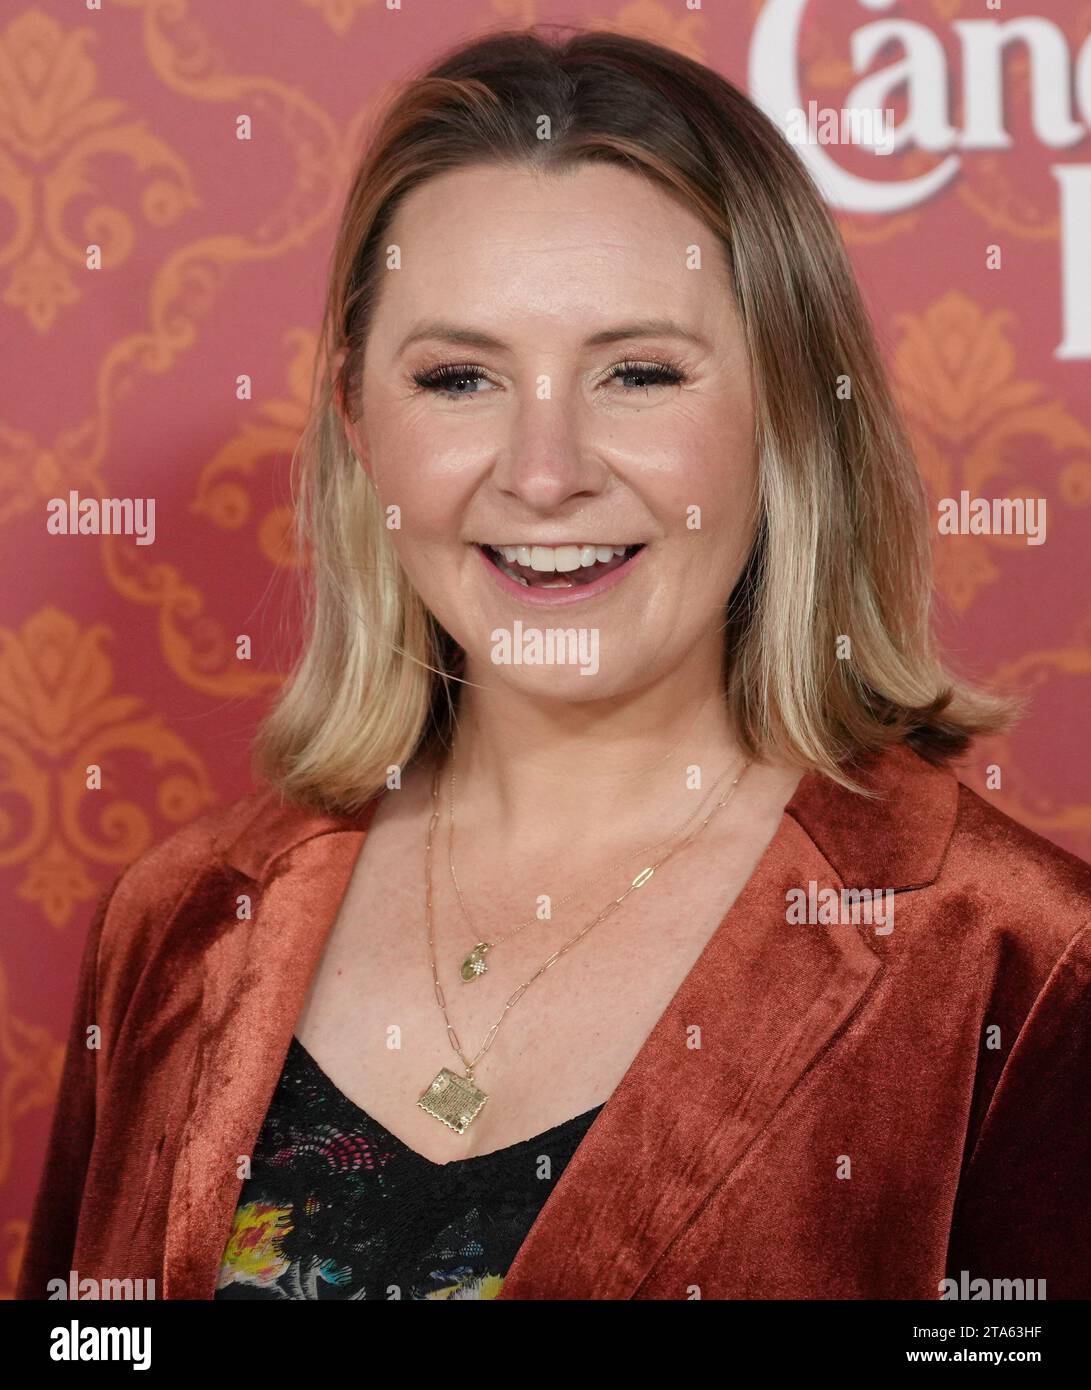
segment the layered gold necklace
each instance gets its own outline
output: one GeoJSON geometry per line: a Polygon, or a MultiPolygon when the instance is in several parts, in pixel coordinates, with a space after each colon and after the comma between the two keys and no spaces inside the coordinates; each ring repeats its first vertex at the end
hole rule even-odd
{"type": "MultiPolygon", "coordinates": [[[[460,978],[465,984],[474,981],[488,970],[484,955],[542,918],[534,914],[505,934],[494,939],[477,941],[470,953],[464,958],[460,967],[460,978]]],[[[472,941],[477,938],[457,878],[454,861],[454,840],[455,818],[454,795],[455,771],[453,757],[448,786],[448,868],[463,920],[470,930],[472,941]]],[[[727,775],[726,769],[680,829],[649,846],[629,854],[609,867],[605,872],[611,874],[637,856],[649,856],[662,846],[681,838],[727,775]]],[[[558,901],[555,906],[560,908],[578,894],[578,888],[558,901]]],[[[550,904],[550,915],[554,905],[550,904]]]]}
{"type": "MultiPolygon", "coordinates": [[[[444,1066],[417,1100],[418,1106],[455,1132],[463,1134],[489,1098],[475,1083],[473,1070],[491,1046],[503,1020],[527,989],[604,919],[617,910],[633,891],[648,884],[656,871],[679,850],[696,839],[719,809],[727,804],[750,764],[747,759],[731,783],[695,831],[687,836],[685,832],[700,811],[700,807],[671,838],[672,843],[664,855],[638,872],[621,895],[610,902],[515,990],[487,1034],[481,1048],[471,1060],[466,1057],[450,1018],[438,971],[434,937],[432,881],[432,845],[434,830],[440,815],[439,784],[440,770],[437,763],[432,783],[433,808],[428,827],[425,850],[426,926],[435,997],[445,1020],[449,1043],[464,1067],[463,1076],[444,1066]]],[[[465,982],[484,972],[484,953],[522,930],[537,918],[533,917],[493,942],[479,941],[460,966],[460,978],[465,982]]],[[[454,815],[452,791],[450,802],[451,825],[449,847],[453,844],[454,815]]],[[[713,791],[724,779],[726,773],[713,785],[713,791]]],[[[465,914],[465,906],[458,891],[460,905],[465,914]]],[[[575,896],[574,892],[563,899],[562,904],[575,896]]]]}

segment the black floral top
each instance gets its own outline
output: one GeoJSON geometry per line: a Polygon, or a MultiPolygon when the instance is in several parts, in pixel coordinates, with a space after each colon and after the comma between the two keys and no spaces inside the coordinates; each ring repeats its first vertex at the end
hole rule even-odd
{"type": "Polygon", "coordinates": [[[602,1107],[595,1108],[541,1134],[495,1152],[438,1165],[411,1149],[343,1095],[294,1036],[252,1157],[250,1178],[244,1182],[219,1274],[216,1298],[301,1299],[495,1299],[514,1257],[563,1170],[602,1107]]]}

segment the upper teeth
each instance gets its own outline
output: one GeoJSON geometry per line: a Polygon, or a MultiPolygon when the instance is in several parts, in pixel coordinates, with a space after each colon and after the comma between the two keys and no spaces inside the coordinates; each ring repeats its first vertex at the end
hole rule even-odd
{"type": "Polygon", "coordinates": [[[598,561],[604,563],[615,557],[624,556],[628,547],[603,545],[564,545],[556,547],[538,546],[493,546],[509,563],[517,563],[540,572],[566,572],[590,565],[598,561]]]}

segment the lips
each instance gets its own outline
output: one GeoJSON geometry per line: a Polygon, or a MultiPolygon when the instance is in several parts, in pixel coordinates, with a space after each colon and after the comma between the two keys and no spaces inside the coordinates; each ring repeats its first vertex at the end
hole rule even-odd
{"type": "Polygon", "coordinates": [[[538,588],[561,589],[589,585],[625,565],[644,545],[636,544],[625,548],[624,555],[613,555],[606,561],[596,559],[573,570],[559,571],[539,570],[511,559],[506,559],[496,547],[484,544],[480,547],[489,561],[508,577],[529,587],[538,588]]]}
{"type": "Polygon", "coordinates": [[[535,572],[535,577],[544,583],[535,583],[522,577],[514,578],[509,572],[521,567],[509,563],[490,546],[483,544],[474,544],[483,566],[493,582],[511,597],[531,606],[565,606],[591,599],[622,582],[640,563],[647,546],[643,544],[628,547],[625,554],[585,568],[596,571],[579,581],[573,581],[573,572],[535,572]]]}

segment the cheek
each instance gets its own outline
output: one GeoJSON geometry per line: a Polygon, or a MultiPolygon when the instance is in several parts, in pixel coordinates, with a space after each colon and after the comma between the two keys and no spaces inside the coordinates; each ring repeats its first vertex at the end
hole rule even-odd
{"type": "Polygon", "coordinates": [[[396,505],[400,511],[400,526],[391,532],[395,544],[449,541],[458,536],[462,515],[471,496],[477,474],[471,460],[429,446],[418,438],[400,434],[388,450],[377,449],[373,454],[372,480],[384,510],[396,505]]]}
{"type": "Polygon", "coordinates": [[[741,539],[750,529],[757,493],[757,464],[752,434],[746,416],[721,419],[717,425],[674,435],[670,442],[670,451],[663,453],[661,466],[653,473],[657,509],[664,518],[674,518],[695,540],[717,545],[729,543],[736,532],[741,539]]]}

